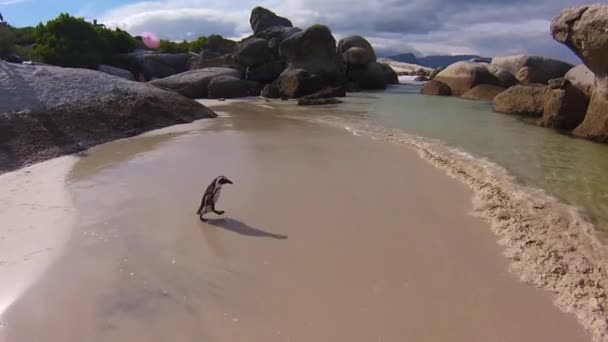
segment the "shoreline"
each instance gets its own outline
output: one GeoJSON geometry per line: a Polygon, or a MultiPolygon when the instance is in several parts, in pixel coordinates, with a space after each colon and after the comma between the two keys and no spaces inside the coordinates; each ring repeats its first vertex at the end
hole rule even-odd
{"type": "Polygon", "coordinates": [[[448,146],[436,139],[432,139],[401,132],[394,128],[391,133],[370,131],[368,127],[359,128],[354,124],[316,118],[312,120],[291,116],[291,118],[321,123],[344,129],[352,134],[403,146],[416,152],[419,157],[470,188],[475,193],[472,200],[474,208],[472,214],[485,220],[498,238],[496,242],[504,248],[504,256],[511,262],[510,269],[522,282],[548,290],[554,294],[554,302],[562,311],[575,314],[583,327],[591,333],[595,342],[608,342],[608,247],[604,242],[606,237],[576,207],[564,203],[541,190],[521,184],[500,165],[482,158],[477,158],[458,148],[448,146]]]}
{"type": "Polygon", "coordinates": [[[407,336],[420,341],[456,340],[479,341],[501,335],[504,341],[553,341],[558,333],[572,341],[588,341],[573,318],[552,306],[549,294],[521,283],[507,272],[507,262],[483,221],[468,214],[472,192],[434,167],[419,160],[418,154],[381,141],[369,141],[330,126],[268,116],[248,103],[221,109],[232,115],[216,118],[211,126],[187,134],[158,139],[168,143],[155,144],[155,137],[134,138],[126,157],[123,144],[104,144],[81,160],[71,175],[77,206],[86,220],[80,223],[87,236],[76,233],[65,255],[55,264],[47,277],[31,289],[7,314],[6,336],[18,340],[34,331],[44,331],[49,341],[62,340],[61,336],[88,336],[93,340],[145,337],[152,341],[176,336],[171,326],[180,325],[179,337],[210,336],[232,341],[256,338],[274,341],[292,338],[367,341],[379,338],[391,340],[407,336]],[[201,196],[193,183],[227,170],[237,183],[221,197],[229,218],[212,220],[214,226],[201,225],[189,206],[201,196]],[[74,303],[64,315],[50,315],[61,302],[74,303]],[[180,171],[180,177],[166,177],[187,160],[189,167],[180,171]],[[427,330],[436,325],[439,321],[443,329],[427,330]],[[101,201],[94,211],[89,204],[101,201]],[[298,193],[285,202],[285,195],[298,193]],[[391,168],[377,168],[390,162],[391,168]],[[34,307],[38,315],[29,314],[34,307]]]}

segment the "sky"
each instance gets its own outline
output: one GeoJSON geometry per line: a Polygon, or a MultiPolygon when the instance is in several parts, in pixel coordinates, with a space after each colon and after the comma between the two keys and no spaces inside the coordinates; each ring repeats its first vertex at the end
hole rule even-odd
{"type": "Polygon", "coordinates": [[[544,55],[563,59],[575,63],[580,63],[571,51],[552,39],[549,30],[551,19],[566,7],[579,6],[590,2],[582,0],[257,0],[121,0],[0,0],[0,11],[8,22],[15,26],[33,25],[54,18],[62,11],[91,20],[95,19],[112,27],[119,27],[135,35],[148,31],[156,34],[162,38],[174,40],[193,39],[201,35],[218,34],[235,39],[242,38],[252,33],[249,24],[249,15],[252,8],[261,5],[291,20],[295,26],[303,28],[317,23],[329,26],[336,39],[353,34],[362,35],[370,41],[380,56],[387,56],[399,53],[412,52],[419,56],[441,54],[447,55],[462,54],[474,54],[491,57],[499,55],[522,54],[544,55]]]}

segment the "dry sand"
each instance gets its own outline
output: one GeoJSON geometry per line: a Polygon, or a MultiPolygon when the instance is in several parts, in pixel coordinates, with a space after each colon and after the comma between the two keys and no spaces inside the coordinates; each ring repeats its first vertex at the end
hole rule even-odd
{"type": "Polygon", "coordinates": [[[442,171],[422,161],[412,150],[316,124],[270,117],[258,107],[235,105],[222,108],[234,116],[217,118],[207,127],[196,127],[195,131],[152,135],[101,145],[79,160],[69,175],[68,185],[79,219],[63,256],[3,315],[0,341],[372,341],[518,341],[591,341],[581,330],[574,316],[559,311],[552,303],[552,294],[520,282],[508,269],[508,262],[486,222],[470,215],[472,192],[464,185],[444,175],[442,171]],[[235,182],[224,190],[219,205],[227,214],[206,224],[200,222],[195,214],[202,192],[210,180],[221,173],[235,182]]]}

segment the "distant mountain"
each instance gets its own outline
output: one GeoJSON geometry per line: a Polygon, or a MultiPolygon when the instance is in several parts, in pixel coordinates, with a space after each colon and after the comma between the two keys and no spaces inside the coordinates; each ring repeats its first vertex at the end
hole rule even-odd
{"type": "Polygon", "coordinates": [[[417,57],[411,53],[404,53],[388,57],[387,58],[400,62],[415,64],[432,68],[449,65],[456,62],[469,60],[473,58],[480,58],[480,56],[474,55],[436,55],[421,57],[417,57]]]}

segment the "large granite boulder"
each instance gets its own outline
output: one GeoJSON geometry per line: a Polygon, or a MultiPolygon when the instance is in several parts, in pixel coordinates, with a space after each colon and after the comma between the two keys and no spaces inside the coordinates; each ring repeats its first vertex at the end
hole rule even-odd
{"type": "Polygon", "coordinates": [[[499,82],[499,86],[506,88],[519,84],[519,80],[509,71],[499,66],[492,64],[488,64],[487,67],[491,74],[495,76],[499,82]]]}
{"type": "Polygon", "coordinates": [[[433,79],[447,84],[451,89],[453,96],[460,96],[471,89],[480,84],[487,84],[500,85],[499,80],[487,69],[487,64],[474,62],[461,61],[452,64],[437,74],[433,79]]]}
{"type": "Polygon", "coordinates": [[[206,59],[199,56],[192,59],[190,70],[199,69],[210,68],[214,67],[229,68],[235,69],[240,68],[239,64],[233,58],[232,54],[227,54],[216,58],[206,59]]]}
{"type": "Polygon", "coordinates": [[[543,113],[545,95],[548,91],[548,87],[540,84],[533,84],[531,85],[517,85],[510,88],[497,95],[493,101],[494,110],[501,113],[511,114],[534,117],[541,117],[543,113]]]}
{"type": "Polygon", "coordinates": [[[261,96],[267,98],[279,98],[281,97],[281,93],[277,85],[273,84],[268,84],[263,87],[263,88],[261,92],[261,96]]]}
{"type": "Polygon", "coordinates": [[[251,13],[250,20],[250,24],[254,34],[272,27],[291,27],[293,26],[290,20],[276,15],[275,13],[265,8],[261,7],[255,7],[251,13]]]}
{"type": "Polygon", "coordinates": [[[429,79],[432,80],[442,71],[446,68],[443,65],[432,70],[430,74],[429,75],[429,79]]]}
{"type": "Polygon", "coordinates": [[[330,85],[328,81],[318,75],[312,74],[303,69],[286,69],[280,76],[277,81],[278,87],[281,94],[290,98],[296,98],[313,93],[330,85]]]}
{"type": "Polygon", "coordinates": [[[297,33],[303,31],[299,28],[295,27],[271,27],[264,30],[258,32],[253,35],[257,38],[264,39],[268,41],[268,46],[271,50],[273,54],[276,58],[280,57],[279,50],[280,44],[286,39],[297,33]]]}
{"type": "Polygon", "coordinates": [[[541,56],[513,55],[515,56],[494,57],[491,64],[498,66],[508,71],[512,74],[523,84],[529,84],[534,83],[543,84],[547,84],[549,80],[563,77],[574,65],[555,59],[541,56]]]}
{"type": "Polygon", "coordinates": [[[584,119],[589,103],[589,99],[583,91],[573,85],[564,78],[549,81],[549,88],[545,95],[544,104],[543,116],[538,122],[538,124],[545,127],[549,127],[561,130],[571,130],[577,127],[584,119]]]}
{"type": "Polygon", "coordinates": [[[302,69],[307,71],[312,74],[316,74],[332,83],[338,83],[342,81],[344,77],[344,72],[341,60],[337,53],[335,40],[330,30],[326,26],[320,25],[313,25],[305,30],[295,34],[283,41],[279,48],[281,57],[285,59],[288,64],[288,69],[302,69]]]}
{"type": "Polygon", "coordinates": [[[285,70],[286,66],[285,62],[279,61],[275,61],[256,66],[246,68],[246,79],[252,81],[258,82],[263,84],[272,82],[279,77],[281,73],[285,70]]]}
{"type": "Polygon", "coordinates": [[[231,76],[219,76],[214,78],[209,82],[208,89],[208,98],[214,99],[223,98],[237,98],[257,95],[259,94],[258,85],[256,82],[242,80],[237,77],[231,76]]]}
{"type": "Polygon", "coordinates": [[[473,88],[462,95],[462,98],[473,100],[486,101],[491,101],[499,94],[506,90],[506,88],[499,86],[487,84],[482,84],[473,88]]]}
{"type": "Polygon", "coordinates": [[[197,119],[216,116],[214,112],[194,101],[172,92],[165,91],[144,83],[134,82],[93,70],[65,68],[42,65],[20,65],[0,61],[0,93],[2,97],[0,104],[0,172],[16,169],[29,163],[79,151],[111,140],[135,135],[153,129],[178,123],[190,122],[197,119]]]}
{"type": "Polygon", "coordinates": [[[159,88],[176,92],[193,99],[200,98],[206,98],[208,95],[208,85],[215,77],[224,76],[232,76],[238,78],[240,77],[239,72],[233,69],[227,68],[207,68],[192,70],[164,78],[151,81],[148,83],[159,88]]]}
{"type": "Polygon", "coordinates": [[[184,72],[190,69],[191,63],[195,56],[188,53],[179,53],[175,54],[165,53],[145,52],[139,51],[119,56],[122,66],[129,70],[139,79],[140,74],[144,76],[145,80],[149,80],[159,78],[163,78],[180,73],[184,72]]]}
{"type": "Polygon", "coordinates": [[[305,100],[309,100],[325,98],[346,97],[346,90],[344,86],[339,86],[337,87],[328,87],[320,90],[314,93],[302,97],[299,99],[305,100]]]}
{"type": "Polygon", "coordinates": [[[566,73],[565,78],[569,81],[576,87],[583,91],[583,92],[589,96],[591,95],[594,85],[595,81],[595,77],[594,73],[589,70],[584,64],[581,64],[576,66],[566,73]]]}
{"type": "Polygon", "coordinates": [[[431,80],[426,82],[421,89],[421,94],[427,95],[450,96],[452,95],[452,91],[448,85],[440,81],[436,80],[431,80]]]}
{"type": "Polygon", "coordinates": [[[366,65],[373,62],[376,62],[377,58],[374,50],[370,43],[364,38],[358,35],[354,35],[341,39],[338,43],[337,50],[347,64],[356,65],[366,65]]]}
{"type": "Polygon", "coordinates": [[[274,57],[272,52],[268,45],[268,41],[264,39],[252,37],[239,43],[233,55],[235,61],[241,65],[248,67],[260,65],[267,63],[273,60],[274,57]]]}
{"type": "Polygon", "coordinates": [[[554,38],[567,46],[581,58],[590,71],[595,74],[595,85],[593,89],[589,106],[584,121],[574,131],[574,135],[602,142],[608,142],[608,34],[606,30],[608,26],[608,4],[598,4],[565,9],[560,15],[553,19],[551,26],[551,31],[554,38]]]}
{"type": "Polygon", "coordinates": [[[112,75],[123,78],[128,80],[133,81],[135,80],[133,75],[130,71],[123,69],[107,65],[99,65],[98,68],[99,71],[112,75]]]}
{"type": "Polygon", "coordinates": [[[397,74],[390,66],[382,63],[374,62],[363,66],[349,68],[347,77],[360,85],[361,89],[367,89],[371,90],[376,89],[385,89],[388,84],[397,84],[399,83],[397,74]]]}

